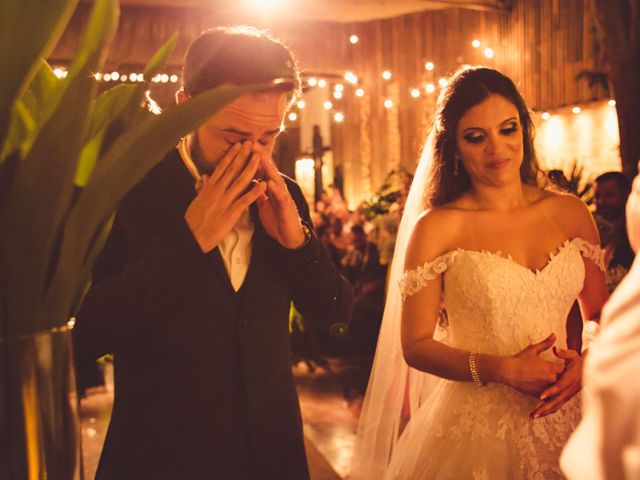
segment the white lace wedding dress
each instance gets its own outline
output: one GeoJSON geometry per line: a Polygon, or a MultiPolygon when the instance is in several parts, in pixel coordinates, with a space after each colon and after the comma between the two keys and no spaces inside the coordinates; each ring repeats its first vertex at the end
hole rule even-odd
{"type": "MultiPolygon", "coordinates": [[[[536,399],[500,383],[477,388],[472,382],[458,382],[443,379],[410,420],[394,450],[385,479],[419,480],[424,479],[452,480],[471,479],[493,480],[522,479],[533,480],[563,478],[557,463],[562,447],[579,421],[581,407],[576,396],[554,414],[534,420],[528,416],[538,403],[536,399]]],[[[403,298],[416,292],[439,274],[444,272],[443,302],[447,313],[446,325],[439,326],[439,337],[447,344],[473,352],[501,355],[515,354],[531,343],[539,342],[553,332],[559,337],[555,345],[564,347],[566,343],[566,318],[575,298],[582,288],[585,275],[583,257],[603,268],[602,250],[577,237],[564,243],[550,258],[543,270],[533,271],[498,253],[458,249],[447,253],[415,270],[405,273],[400,283],[403,298]]]]}

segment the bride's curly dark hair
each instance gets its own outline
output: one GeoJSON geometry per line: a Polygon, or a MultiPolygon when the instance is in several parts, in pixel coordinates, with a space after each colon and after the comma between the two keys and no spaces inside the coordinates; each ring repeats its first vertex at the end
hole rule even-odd
{"type": "Polygon", "coordinates": [[[542,176],[533,145],[534,127],[529,111],[522,96],[511,79],[496,70],[485,67],[462,67],[450,77],[448,85],[443,89],[438,99],[434,123],[434,158],[425,200],[428,206],[433,207],[445,204],[454,200],[471,186],[469,175],[460,164],[457,176],[454,172],[454,155],[456,151],[456,128],[461,118],[469,109],[483,101],[491,95],[498,94],[510,101],[518,110],[523,136],[523,161],[520,169],[521,181],[531,185],[540,185],[542,176]]]}

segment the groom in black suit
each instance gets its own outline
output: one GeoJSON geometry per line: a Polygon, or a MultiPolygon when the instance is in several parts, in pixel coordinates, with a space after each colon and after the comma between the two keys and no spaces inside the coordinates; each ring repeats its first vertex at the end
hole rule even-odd
{"type": "Polygon", "coordinates": [[[352,296],[348,284],[336,271],[311,229],[308,207],[297,184],[278,172],[270,156],[287,110],[299,89],[300,79],[289,49],[263,32],[245,28],[219,28],[202,33],[189,48],[184,62],[183,89],[176,94],[179,102],[202,91],[224,83],[239,84],[261,83],[283,77],[277,89],[243,95],[226,106],[190,135],[130,193],[119,208],[112,233],[97,264],[94,282],[77,317],[75,332],[76,357],[81,362],[113,352],[115,365],[115,403],[96,478],[112,480],[141,479],[301,480],[308,478],[299,408],[292,374],[288,320],[291,301],[305,316],[345,322],[352,296]]]}

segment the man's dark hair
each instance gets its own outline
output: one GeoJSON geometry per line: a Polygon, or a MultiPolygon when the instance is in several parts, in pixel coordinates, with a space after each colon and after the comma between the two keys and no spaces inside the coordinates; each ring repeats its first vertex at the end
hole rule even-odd
{"type": "Polygon", "coordinates": [[[596,183],[599,183],[611,181],[615,181],[619,189],[625,197],[628,196],[631,190],[631,184],[629,180],[623,173],[616,171],[610,171],[602,174],[598,176],[595,180],[596,183]]]}
{"type": "Polygon", "coordinates": [[[299,94],[301,82],[296,61],[288,48],[265,31],[248,26],[214,27],[199,35],[190,46],[185,56],[183,70],[183,89],[188,95],[192,96],[204,91],[224,84],[241,85],[270,82],[275,79],[283,79],[285,88],[295,96],[299,94]]]}

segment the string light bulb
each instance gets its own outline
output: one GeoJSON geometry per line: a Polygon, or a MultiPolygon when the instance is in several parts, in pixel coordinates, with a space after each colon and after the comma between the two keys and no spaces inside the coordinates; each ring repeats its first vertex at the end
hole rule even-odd
{"type": "Polygon", "coordinates": [[[549,112],[544,111],[541,115],[542,120],[547,120],[552,116],[549,113],[549,112]]]}
{"type": "Polygon", "coordinates": [[[413,98],[418,98],[420,96],[420,92],[419,89],[415,88],[412,88],[410,93],[413,98]]]}
{"type": "Polygon", "coordinates": [[[495,54],[492,48],[486,48],[484,51],[484,56],[489,59],[493,58],[495,54]]]}
{"type": "Polygon", "coordinates": [[[343,113],[341,112],[336,112],[333,117],[335,121],[335,122],[340,123],[344,121],[345,117],[343,113]]]}
{"type": "Polygon", "coordinates": [[[425,69],[428,71],[433,71],[434,69],[434,64],[431,62],[426,62],[425,65],[425,69]]]}
{"type": "Polygon", "coordinates": [[[304,109],[306,105],[306,102],[303,100],[299,100],[297,103],[297,108],[300,109],[304,109]]]}
{"type": "Polygon", "coordinates": [[[314,87],[317,86],[318,82],[318,80],[314,77],[310,77],[307,82],[310,87],[314,87]]]}
{"type": "Polygon", "coordinates": [[[331,110],[333,106],[332,102],[330,101],[325,101],[323,105],[324,109],[327,110],[331,110]]]}
{"type": "Polygon", "coordinates": [[[428,93],[432,93],[434,92],[436,88],[434,84],[432,83],[428,83],[425,87],[425,91],[428,93]]]}
{"type": "Polygon", "coordinates": [[[326,87],[327,83],[325,79],[320,79],[317,84],[318,86],[318,87],[322,88],[326,87]]]}
{"type": "Polygon", "coordinates": [[[295,112],[290,112],[288,116],[288,119],[293,122],[295,122],[297,120],[298,116],[295,112]]]}
{"type": "Polygon", "coordinates": [[[385,80],[387,80],[391,79],[392,75],[390,71],[388,70],[384,70],[382,74],[382,78],[385,80]]]}
{"type": "Polygon", "coordinates": [[[352,72],[346,72],[344,76],[345,79],[348,83],[352,84],[356,84],[358,81],[358,79],[356,75],[352,72]]]}
{"type": "Polygon", "coordinates": [[[448,85],[448,80],[446,78],[442,77],[443,78],[440,78],[438,82],[440,86],[444,88],[445,87],[448,85]]]}
{"type": "Polygon", "coordinates": [[[356,96],[359,97],[363,97],[364,95],[364,90],[362,88],[358,88],[355,92],[356,96]]]}
{"type": "Polygon", "coordinates": [[[614,99],[610,99],[608,102],[608,105],[613,107],[614,106],[616,105],[616,101],[614,99]]]}
{"type": "Polygon", "coordinates": [[[574,106],[572,109],[572,113],[577,114],[579,114],[581,112],[581,108],[578,106],[574,106]]]}
{"type": "Polygon", "coordinates": [[[354,45],[358,43],[359,39],[358,35],[352,34],[349,38],[350,43],[354,45]]]}
{"type": "Polygon", "coordinates": [[[389,109],[393,107],[393,101],[389,99],[386,99],[384,102],[384,107],[388,109],[389,109]]]}
{"type": "Polygon", "coordinates": [[[473,48],[479,48],[481,44],[481,42],[477,39],[473,39],[471,43],[473,48]]]}

